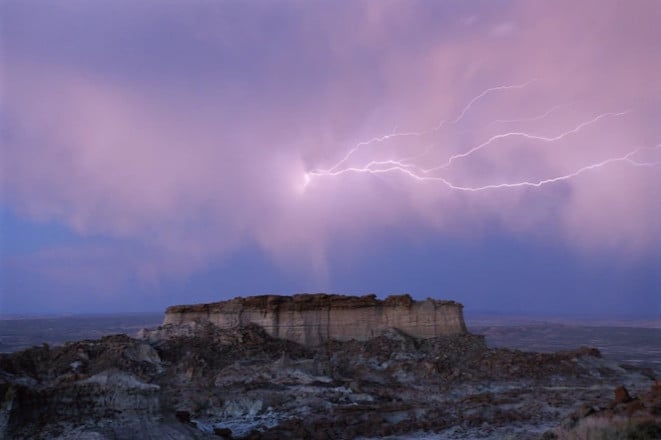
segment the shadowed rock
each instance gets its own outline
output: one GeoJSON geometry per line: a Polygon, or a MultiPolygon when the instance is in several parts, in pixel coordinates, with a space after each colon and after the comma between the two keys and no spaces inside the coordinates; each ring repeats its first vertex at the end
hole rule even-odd
{"type": "Polygon", "coordinates": [[[441,433],[448,438],[506,438],[515,430],[541,433],[578,409],[563,429],[573,430],[604,412],[592,404],[606,392],[612,397],[612,384],[623,383],[635,398],[607,410],[619,417],[645,417],[644,433],[654,433],[661,386],[655,382],[649,398],[640,393],[640,381],[649,389],[649,377],[602,358],[597,350],[587,349],[554,353],[534,353],[503,349],[488,349],[482,336],[465,332],[460,304],[431,300],[416,302],[406,295],[381,301],[372,296],[355,298],[335,295],[299,295],[292,297],[257,297],[197,306],[179,306],[168,309],[169,315],[183,320],[143,332],[140,340],[121,335],[69,343],[60,347],[43,346],[10,354],[0,354],[0,438],[57,440],[82,439],[234,439],[376,438],[441,433]],[[320,344],[313,345],[310,338],[302,338],[306,345],[274,336],[255,322],[240,325],[244,316],[270,316],[279,323],[297,321],[314,326],[311,316],[324,310],[327,317],[355,311],[384,326],[394,316],[402,325],[374,330],[371,339],[356,331],[365,327],[349,327],[348,332],[335,337],[336,322],[328,323],[320,344]],[[228,313],[233,306],[240,324],[224,329],[207,318],[228,313]],[[428,338],[424,329],[453,332],[428,338]],[[457,321],[446,320],[440,310],[452,310],[457,321]]]}

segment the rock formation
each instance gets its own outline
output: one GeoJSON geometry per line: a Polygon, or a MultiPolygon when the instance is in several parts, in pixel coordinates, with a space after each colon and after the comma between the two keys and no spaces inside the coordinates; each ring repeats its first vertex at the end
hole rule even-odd
{"type": "MultiPolygon", "coordinates": [[[[425,433],[426,438],[509,438],[536,439],[578,407],[612,396],[612,383],[625,383],[632,396],[641,396],[641,390],[649,388],[650,378],[601,358],[595,349],[549,354],[487,349],[482,337],[467,333],[424,339],[413,338],[392,328],[367,341],[328,341],[318,347],[306,347],[291,341],[273,338],[255,324],[224,330],[208,322],[193,321],[178,326],[164,325],[163,339],[144,341],[120,335],[72,343],[59,347],[42,346],[11,354],[0,354],[0,438],[57,440],[190,439],[329,439],[380,438],[397,435],[407,438],[425,433]]],[[[659,411],[654,401],[641,399],[645,411],[659,411]]],[[[631,398],[625,409],[636,409],[636,398],[631,398]]],[[[658,423],[658,415],[650,423],[658,423]]]]}
{"type": "Polygon", "coordinates": [[[179,306],[168,309],[164,326],[142,332],[140,339],[121,335],[68,343],[57,348],[44,345],[19,352],[0,355],[0,439],[80,440],[167,439],[195,440],[228,439],[335,439],[412,437],[427,438],[541,439],[564,438],[595,438],[583,434],[596,423],[610,430],[655,436],[661,431],[661,389],[649,371],[602,358],[596,348],[554,353],[536,353],[505,349],[488,349],[482,336],[465,331],[459,304],[432,300],[416,302],[407,296],[391,297],[381,302],[372,296],[358,298],[332,295],[298,295],[293,297],[263,296],[197,306],[179,306]],[[612,384],[623,384],[608,407],[595,407],[596,403],[612,397],[612,384]],[[568,421],[556,430],[548,430],[564,419],[568,421]],[[633,415],[639,422],[634,428],[628,422],[633,415]],[[315,317],[325,321],[317,327],[315,317]]]}
{"type": "Polygon", "coordinates": [[[308,346],[316,346],[328,340],[367,340],[381,334],[386,328],[394,328],[416,338],[430,338],[439,336],[466,333],[461,304],[451,301],[433,300],[415,301],[408,295],[399,295],[380,300],[373,295],[359,297],[355,296],[320,294],[300,294],[292,296],[264,295],[207,304],[173,306],[167,309],[164,324],[179,324],[200,320],[207,321],[221,328],[234,328],[252,323],[261,326],[271,336],[288,340],[308,346]]]}

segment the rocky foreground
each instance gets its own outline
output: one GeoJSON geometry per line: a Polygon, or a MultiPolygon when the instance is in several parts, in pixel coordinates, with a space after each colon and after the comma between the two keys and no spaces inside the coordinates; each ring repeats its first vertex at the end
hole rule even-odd
{"type": "Polygon", "coordinates": [[[486,347],[481,336],[464,334],[417,340],[394,329],[385,329],[381,335],[366,341],[328,341],[315,348],[272,337],[256,324],[225,330],[206,322],[192,322],[142,332],[138,339],[120,335],[71,343],[61,347],[42,346],[0,357],[0,437],[22,439],[152,439],[260,438],[275,439],[428,438],[661,438],[661,387],[650,372],[604,360],[594,348],[546,355],[486,347]]]}

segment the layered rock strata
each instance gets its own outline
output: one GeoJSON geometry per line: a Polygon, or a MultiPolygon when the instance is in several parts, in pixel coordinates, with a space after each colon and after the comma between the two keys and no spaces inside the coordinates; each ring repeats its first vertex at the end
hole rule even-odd
{"type": "Polygon", "coordinates": [[[166,311],[164,324],[182,324],[194,321],[207,321],[221,328],[232,328],[253,324],[263,327],[270,336],[289,340],[308,346],[316,346],[328,340],[367,340],[381,334],[386,328],[395,328],[415,338],[430,338],[438,336],[467,333],[463,317],[463,306],[457,302],[430,299],[415,302],[409,295],[390,296],[384,300],[377,299],[375,295],[353,296],[322,294],[300,294],[291,296],[264,295],[207,304],[171,306],[166,311]]]}

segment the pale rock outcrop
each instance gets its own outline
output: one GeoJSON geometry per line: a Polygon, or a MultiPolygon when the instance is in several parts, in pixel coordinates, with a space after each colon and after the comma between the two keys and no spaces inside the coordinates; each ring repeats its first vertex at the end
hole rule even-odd
{"type": "Polygon", "coordinates": [[[301,294],[292,296],[264,295],[207,304],[171,306],[166,311],[164,325],[172,324],[179,325],[202,321],[207,321],[221,328],[233,328],[253,323],[262,327],[273,337],[286,339],[309,346],[318,345],[328,340],[367,340],[381,334],[385,329],[395,328],[415,338],[430,338],[438,336],[466,333],[461,304],[456,302],[431,299],[416,302],[408,295],[391,296],[383,300],[377,299],[375,295],[353,296],[322,294],[301,294]]]}

